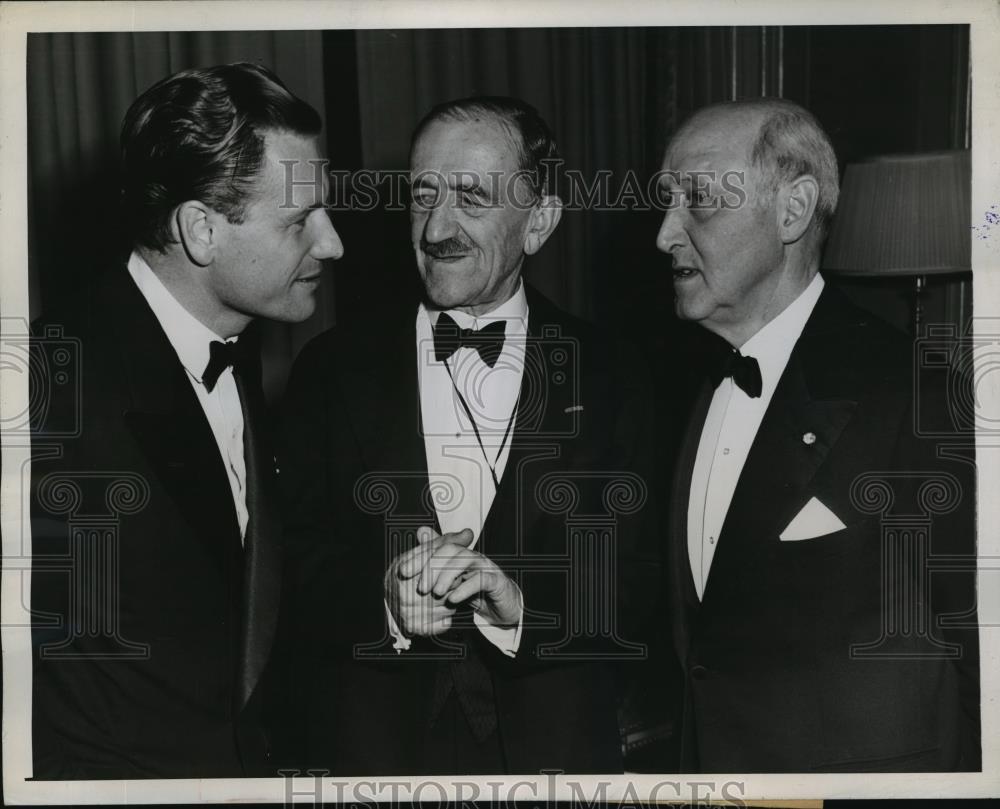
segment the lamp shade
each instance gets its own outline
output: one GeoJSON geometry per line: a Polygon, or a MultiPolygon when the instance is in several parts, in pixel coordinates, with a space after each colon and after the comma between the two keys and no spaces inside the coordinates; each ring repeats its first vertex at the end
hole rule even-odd
{"type": "Polygon", "coordinates": [[[823,260],[823,269],[840,274],[859,275],[924,275],[971,270],[971,162],[969,150],[920,154],[883,156],[847,165],[838,205],[823,260]]]}

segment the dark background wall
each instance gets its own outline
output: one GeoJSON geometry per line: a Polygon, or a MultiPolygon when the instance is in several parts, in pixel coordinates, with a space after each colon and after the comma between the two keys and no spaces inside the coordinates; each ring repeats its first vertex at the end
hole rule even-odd
{"type": "MultiPolygon", "coordinates": [[[[555,132],[568,166],[591,178],[600,168],[612,171],[612,188],[631,172],[644,179],[658,168],[665,142],[680,121],[699,105],[736,97],[779,94],[809,107],[830,133],[841,164],[875,154],[961,148],[968,144],[968,26],[878,26],[381,30],[377,31],[31,34],[28,42],[29,236],[33,316],[69,294],[80,279],[123,252],[116,231],[118,125],[130,101],[153,82],[178,69],[246,58],[275,68],[291,88],[322,110],[331,169],[405,169],[410,130],[433,103],[462,95],[492,93],[520,95],[538,107],[555,132]]],[[[545,249],[528,263],[528,278],[565,308],[609,327],[625,330],[648,348],[654,363],[688,334],[673,318],[669,259],[655,250],[658,211],[627,209],[570,211],[545,249]]],[[[416,281],[405,210],[337,210],[330,214],[346,246],[345,258],[334,264],[318,315],[302,327],[271,327],[267,347],[270,393],[279,396],[291,360],[306,339],[341,318],[389,310],[412,299],[416,281]]],[[[912,280],[835,280],[857,300],[903,328],[911,328],[912,280]]],[[[924,304],[926,322],[961,322],[971,314],[971,282],[961,277],[930,278],[924,304]]]]}
{"type": "MultiPolygon", "coordinates": [[[[813,110],[832,138],[842,170],[846,163],[879,154],[961,148],[967,146],[969,61],[967,26],[921,26],[742,28],[640,29],[641,71],[645,88],[638,124],[644,131],[643,145],[627,167],[646,177],[659,167],[664,143],[678,123],[701,105],[733,97],[780,94],[813,110]]],[[[670,298],[669,278],[663,272],[665,259],[652,246],[660,215],[655,211],[604,211],[580,214],[601,236],[579,274],[593,276],[594,293],[578,306],[564,299],[563,304],[592,319],[613,323],[627,317],[637,301],[649,302],[648,291],[663,292],[657,298],[670,298]]],[[[356,261],[350,256],[338,268],[338,312],[345,313],[398,273],[411,271],[405,215],[394,217],[377,212],[351,221],[358,228],[345,227],[345,233],[382,234],[377,262],[367,248],[356,261]]],[[[910,327],[910,281],[855,281],[839,283],[904,329],[910,327]]],[[[351,32],[326,32],[328,74],[349,77],[356,68],[355,35],[351,32]]],[[[359,132],[331,129],[330,154],[345,167],[365,166],[359,132]]],[[[927,302],[928,319],[948,319],[950,301],[944,291],[958,285],[959,278],[931,279],[927,302]]],[[[562,29],[559,36],[598,49],[614,45],[607,30],[562,29]]],[[[356,82],[328,83],[332,109],[357,108],[356,82]]],[[[461,89],[468,93],[495,91],[488,77],[468,81],[461,89]]],[[[385,58],[395,50],[391,32],[383,34],[376,46],[385,58]]],[[[604,109],[604,126],[615,127],[616,106],[612,98],[604,109]]],[[[574,148],[563,149],[569,167],[586,163],[574,148]]],[[[397,133],[398,153],[404,166],[408,131],[397,133]]],[[[525,93],[550,121],[554,113],[540,100],[525,93]]],[[[600,165],[614,167],[617,161],[606,151],[600,165]]],[[[446,41],[458,33],[433,32],[446,41]]],[[[556,131],[561,142],[573,133],[556,131]]],[[[544,270],[532,269],[537,284],[544,270]]]]}
{"type": "MultiPolygon", "coordinates": [[[[617,30],[560,29],[541,42],[535,54],[589,54],[583,65],[574,64],[573,92],[590,82],[584,103],[594,104],[588,117],[567,111],[573,99],[553,97],[546,89],[554,78],[516,83],[502,67],[449,75],[424,90],[425,105],[413,110],[414,89],[406,73],[420,57],[411,40],[391,31],[373,35],[339,32],[324,33],[329,75],[351,77],[359,64],[358,46],[383,64],[384,81],[374,86],[351,80],[326,85],[337,100],[327,107],[346,110],[367,104],[364,93],[380,92],[380,107],[408,110],[400,121],[385,115],[377,146],[363,143],[363,133],[331,129],[330,155],[345,155],[344,168],[405,165],[409,130],[403,123],[444,98],[473,93],[512,92],[525,96],[552,123],[568,167],[590,172],[610,167],[618,184],[628,169],[645,178],[659,168],[664,145],[680,121],[704,104],[736,97],[782,95],[811,109],[831,136],[841,166],[872,155],[963,148],[969,144],[969,62],[967,26],[922,26],[724,27],[631,29],[624,41],[617,30]],[[635,87],[625,101],[612,93],[616,61],[608,52],[629,49],[635,87]],[[615,129],[634,128],[640,135],[623,150],[615,129]]],[[[527,277],[569,310],[630,335],[647,348],[653,365],[679,353],[697,362],[697,330],[674,319],[669,259],[656,250],[654,241],[662,214],[654,210],[569,211],[548,246],[528,264],[527,277]]],[[[360,245],[335,266],[338,317],[349,317],[394,295],[409,298],[415,281],[405,213],[370,212],[339,215],[348,242],[360,245]]],[[[913,279],[828,278],[856,300],[904,330],[913,330],[913,279]]],[[[971,279],[967,276],[931,276],[923,295],[924,323],[964,322],[971,314],[971,279]]],[[[493,57],[510,49],[521,32],[494,30],[476,40],[477,32],[424,32],[435,49],[455,54],[477,46],[493,57]]]]}
{"type": "MultiPolygon", "coordinates": [[[[832,137],[840,165],[874,155],[968,148],[971,139],[969,45],[968,26],[786,27],[786,96],[811,109],[832,137]]],[[[873,280],[841,280],[837,282],[858,301],[904,329],[912,329],[913,279],[873,280]]],[[[927,322],[962,322],[971,315],[971,276],[930,276],[924,300],[927,322]]]]}

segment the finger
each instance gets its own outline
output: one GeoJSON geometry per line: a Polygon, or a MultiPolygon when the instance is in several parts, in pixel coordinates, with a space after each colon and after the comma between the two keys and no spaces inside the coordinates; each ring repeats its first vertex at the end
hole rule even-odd
{"type": "Polygon", "coordinates": [[[430,526],[420,526],[416,533],[418,544],[397,558],[397,572],[400,578],[405,580],[411,578],[423,569],[429,556],[436,547],[432,544],[441,536],[430,526]]]}
{"type": "Polygon", "coordinates": [[[476,570],[467,578],[459,582],[447,595],[444,600],[445,604],[456,606],[480,594],[489,590],[494,574],[488,571],[476,570]]]}
{"type": "Polygon", "coordinates": [[[474,569],[470,567],[458,574],[452,581],[445,595],[453,591],[460,585],[467,580],[478,573],[479,569],[474,569]]]}
{"type": "Polygon", "coordinates": [[[425,632],[428,626],[444,618],[450,618],[456,613],[456,607],[446,604],[442,600],[436,601],[427,597],[416,602],[412,602],[407,606],[405,615],[408,626],[417,627],[423,627],[425,632]]]}
{"type": "Polygon", "coordinates": [[[430,590],[436,598],[443,598],[455,585],[456,580],[472,575],[475,569],[483,565],[483,558],[478,554],[460,547],[450,546],[454,549],[450,557],[444,557],[445,548],[438,552],[427,565],[435,573],[430,590]]]}
{"type": "MultiPolygon", "coordinates": [[[[422,595],[430,592],[434,587],[441,570],[452,564],[453,557],[466,551],[462,546],[445,542],[443,537],[437,537],[433,543],[435,548],[433,554],[426,562],[417,585],[417,592],[422,595]]],[[[443,588],[439,594],[443,594],[443,588]]]]}
{"type": "Polygon", "coordinates": [[[413,577],[422,571],[427,561],[433,553],[436,547],[433,540],[420,544],[398,557],[397,572],[398,577],[405,580],[413,577]]]}
{"type": "Polygon", "coordinates": [[[417,529],[417,534],[416,534],[418,542],[422,545],[436,538],[437,534],[435,530],[428,526],[422,526],[417,529]]]}
{"type": "MultiPolygon", "coordinates": [[[[425,526],[418,530],[418,538],[423,543],[418,547],[422,548],[432,546],[432,552],[436,553],[441,546],[446,544],[450,546],[461,547],[467,547],[472,544],[474,537],[472,530],[467,528],[459,532],[449,533],[439,535],[433,529],[427,528],[431,535],[430,539],[420,539],[420,532],[425,526]]],[[[429,572],[424,576],[422,576],[417,589],[420,594],[428,593],[433,585],[433,578],[429,572]]],[[[424,570],[429,557],[422,556],[418,559],[407,565],[407,577],[411,577],[417,573],[412,566],[419,563],[424,570]]]]}
{"type": "Polygon", "coordinates": [[[468,548],[472,545],[474,537],[473,531],[469,527],[459,532],[453,533],[446,533],[439,538],[446,543],[468,548]]]}
{"type": "Polygon", "coordinates": [[[437,620],[428,626],[426,633],[429,635],[436,635],[441,634],[449,630],[452,624],[452,618],[450,615],[437,620]]]}
{"type": "Polygon", "coordinates": [[[408,623],[408,634],[412,634],[424,636],[438,634],[451,628],[455,609],[443,608],[439,611],[420,611],[410,616],[411,620],[408,623]]]}

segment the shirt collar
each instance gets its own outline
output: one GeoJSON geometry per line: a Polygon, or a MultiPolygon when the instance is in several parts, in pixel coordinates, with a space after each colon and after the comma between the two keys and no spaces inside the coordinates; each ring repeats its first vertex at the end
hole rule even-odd
{"type": "Polygon", "coordinates": [[[759,362],[764,391],[773,390],[786,366],[792,350],[800,336],[825,286],[822,276],[817,273],[803,292],[777,316],[750,338],[740,349],[741,354],[754,357],[759,362]]]}
{"type": "Polygon", "coordinates": [[[420,303],[420,315],[427,318],[433,328],[442,311],[446,312],[460,328],[477,330],[489,323],[504,319],[507,323],[505,334],[507,338],[515,336],[524,336],[527,332],[528,306],[523,280],[519,280],[518,287],[513,296],[496,308],[477,317],[458,310],[442,310],[420,303]]]}
{"type": "Polygon", "coordinates": [[[196,318],[181,305],[138,253],[133,250],[128,261],[128,271],[156,317],[182,364],[190,375],[201,382],[202,375],[208,364],[210,355],[210,345],[212,341],[227,342],[196,318]]]}

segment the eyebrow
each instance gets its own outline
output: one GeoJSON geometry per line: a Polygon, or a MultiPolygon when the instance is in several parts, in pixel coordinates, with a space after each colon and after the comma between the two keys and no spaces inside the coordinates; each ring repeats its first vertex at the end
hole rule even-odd
{"type": "Polygon", "coordinates": [[[328,206],[324,200],[319,202],[315,202],[307,207],[303,208],[297,208],[288,215],[286,219],[287,222],[295,222],[304,220],[315,210],[324,209],[328,206]]]}
{"type": "Polygon", "coordinates": [[[437,190],[438,187],[436,183],[431,183],[425,175],[421,175],[416,183],[410,182],[411,187],[415,188],[437,190]]]}
{"type": "MultiPolygon", "coordinates": [[[[461,193],[471,194],[484,201],[489,201],[493,199],[493,195],[489,191],[485,189],[482,183],[468,184],[463,184],[457,185],[448,185],[451,189],[461,193]]],[[[416,183],[411,183],[411,188],[415,189],[426,190],[439,191],[439,187],[437,183],[431,183],[426,176],[421,176],[416,183]]]]}
{"type": "MultiPolygon", "coordinates": [[[[481,181],[477,182],[464,182],[454,186],[455,192],[472,195],[481,202],[491,203],[495,201],[499,192],[499,188],[487,188],[478,176],[475,178],[481,181]]],[[[468,174],[458,174],[457,177],[462,180],[467,180],[468,174]]],[[[457,175],[452,175],[453,180],[457,175]]]]}
{"type": "Polygon", "coordinates": [[[463,186],[457,187],[456,190],[465,194],[470,194],[475,197],[480,201],[489,202],[493,200],[493,195],[488,192],[480,185],[463,186]]]}
{"type": "MultiPolygon", "coordinates": [[[[660,186],[665,187],[670,187],[672,186],[680,188],[691,187],[695,185],[692,179],[690,171],[681,171],[677,177],[669,173],[665,173],[660,176],[658,181],[660,186]]],[[[708,182],[697,184],[701,188],[710,187],[718,182],[716,177],[708,177],[708,182]]],[[[704,170],[693,170],[701,172],[704,170]]]]}

